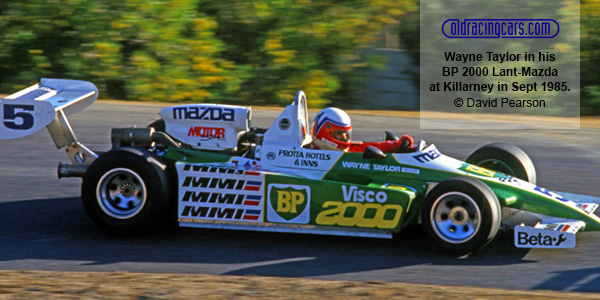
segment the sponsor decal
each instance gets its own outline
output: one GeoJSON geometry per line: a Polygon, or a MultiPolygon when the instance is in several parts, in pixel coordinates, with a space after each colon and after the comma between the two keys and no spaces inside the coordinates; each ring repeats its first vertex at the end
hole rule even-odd
{"type": "Polygon", "coordinates": [[[516,247],[523,248],[574,248],[576,243],[575,234],[566,232],[570,225],[561,225],[555,230],[541,229],[524,226],[515,226],[514,240],[516,247]]]}
{"type": "Polygon", "coordinates": [[[575,205],[587,213],[590,214],[594,213],[597,209],[599,205],[598,203],[578,203],[575,205]]]}
{"type": "Polygon", "coordinates": [[[262,196],[254,195],[247,195],[244,200],[243,205],[255,206],[259,206],[261,202],[262,196]]]}
{"type": "Polygon", "coordinates": [[[24,91],[31,90],[31,87],[12,96],[10,99],[18,99],[17,104],[10,101],[1,101],[5,99],[0,97],[0,139],[10,139],[27,136],[45,127],[55,119],[56,114],[52,104],[47,101],[33,100],[42,98],[56,94],[54,91],[49,92],[43,91],[39,88],[24,94],[19,94],[24,91]],[[29,94],[35,94],[32,99],[29,94]],[[42,93],[41,96],[36,93],[42,93]]]}
{"type": "Polygon", "coordinates": [[[6,128],[17,130],[26,130],[31,129],[34,125],[34,121],[35,119],[33,113],[34,109],[34,105],[10,104],[3,104],[3,123],[6,128]]]}
{"type": "Polygon", "coordinates": [[[324,153],[321,151],[310,151],[290,150],[286,150],[280,149],[277,156],[284,158],[295,158],[292,163],[296,166],[308,167],[315,168],[319,167],[319,162],[331,160],[331,153],[324,153]]]}
{"type": "Polygon", "coordinates": [[[403,166],[401,170],[404,174],[405,173],[420,174],[420,170],[419,169],[404,167],[403,166]]]}
{"type": "Polygon", "coordinates": [[[229,221],[262,221],[263,203],[263,190],[264,174],[254,171],[202,165],[177,163],[177,168],[179,180],[179,218],[214,220],[229,221]]]}
{"type": "Polygon", "coordinates": [[[305,185],[273,184],[269,184],[268,189],[267,220],[272,222],[302,224],[308,224],[310,220],[310,187],[305,185]]]}
{"type": "Polygon", "coordinates": [[[223,193],[216,193],[197,191],[188,191],[190,190],[184,192],[184,194],[181,200],[183,202],[191,202],[208,203],[231,204],[242,204],[244,199],[245,195],[241,194],[223,193]]]}
{"type": "Polygon", "coordinates": [[[230,178],[206,177],[186,176],[183,181],[181,185],[183,187],[203,188],[224,189],[235,190],[239,190],[243,189],[246,183],[246,180],[242,180],[230,178]]]}
{"type": "Polygon", "coordinates": [[[263,159],[262,163],[267,163],[289,168],[290,167],[313,170],[326,171],[332,167],[344,153],[343,151],[331,151],[311,149],[296,147],[288,147],[290,148],[274,149],[269,148],[268,150],[263,148],[263,159]]]}
{"type": "Polygon", "coordinates": [[[235,190],[258,191],[262,185],[262,181],[253,181],[240,179],[226,178],[208,177],[186,176],[183,181],[181,185],[182,187],[203,188],[235,190]]]}
{"type": "Polygon", "coordinates": [[[200,106],[186,106],[182,107],[173,107],[173,119],[180,119],[205,120],[216,121],[235,121],[235,116],[233,108],[210,107],[200,106]]]}
{"type": "Polygon", "coordinates": [[[385,203],[387,200],[387,195],[384,191],[380,191],[376,192],[371,190],[365,190],[361,189],[356,186],[350,186],[342,185],[342,190],[344,201],[349,202],[347,201],[360,202],[368,202],[373,203],[371,202],[385,203]]]}
{"type": "Polygon", "coordinates": [[[250,220],[255,221],[259,220],[262,210],[258,210],[254,209],[255,210],[248,209],[244,211],[244,214],[242,218],[244,220],[250,220]]]}
{"type": "Polygon", "coordinates": [[[191,202],[206,203],[229,204],[237,205],[256,206],[260,205],[261,196],[230,193],[217,193],[213,192],[193,191],[189,191],[185,191],[181,199],[181,202],[191,202]]]}
{"type": "Polygon", "coordinates": [[[332,201],[326,201],[322,207],[324,210],[318,214],[315,221],[320,225],[333,225],[369,228],[392,229],[396,227],[402,215],[402,207],[399,205],[371,203],[344,202],[332,201]]]}
{"type": "Polygon", "coordinates": [[[335,147],[333,148],[337,148],[337,144],[331,141],[324,137],[320,139],[322,140],[320,141],[322,141],[330,146],[335,147]]]}
{"type": "Polygon", "coordinates": [[[352,226],[370,228],[392,229],[396,227],[402,215],[402,209],[401,205],[384,204],[387,200],[388,196],[385,191],[377,191],[362,189],[356,186],[341,185],[343,198],[345,202],[331,201],[326,201],[322,207],[324,210],[318,214],[315,221],[320,225],[329,225],[352,226]]]}
{"type": "Polygon", "coordinates": [[[201,165],[185,164],[182,170],[203,173],[208,173],[231,174],[244,175],[259,176],[261,172],[251,171],[249,169],[259,169],[263,166],[258,165],[257,161],[253,160],[245,160],[241,161],[235,160],[230,161],[236,169],[228,168],[224,167],[220,167],[201,165]],[[237,167],[242,167],[247,170],[237,169],[237,167]],[[240,162],[244,162],[243,164],[240,162]]]}
{"type": "Polygon", "coordinates": [[[441,154],[435,147],[434,149],[432,149],[427,152],[423,153],[413,156],[413,158],[422,163],[425,163],[434,160],[442,155],[441,154]]]}
{"type": "Polygon", "coordinates": [[[229,220],[233,221],[240,220],[259,221],[262,210],[258,209],[250,209],[226,207],[222,207],[196,206],[187,205],[183,207],[180,217],[196,218],[220,220],[229,220]]]}
{"type": "Polygon", "coordinates": [[[373,164],[373,168],[375,171],[394,172],[403,172],[403,168],[401,166],[385,165],[373,164]]]}
{"type": "Polygon", "coordinates": [[[247,181],[245,186],[244,189],[244,190],[251,191],[259,191],[262,184],[262,182],[260,181],[247,181]]]}
{"type": "Polygon", "coordinates": [[[533,189],[536,191],[543,194],[544,195],[553,199],[556,200],[564,202],[569,202],[569,200],[558,194],[550,191],[544,188],[537,186],[533,189]]]}
{"type": "Polygon", "coordinates": [[[361,169],[367,170],[371,170],[371,164],[369,163],[354,162],[348,161],[342,161],[342,165],[344,168],[361,169]]]}
{"type": "Polygon", "coordinates": [[[391,165],[386,165],[376,164],[357,162],[346,161],[342,161],[342,167],[346,168],[366,170],[371,170],[385,172],[409,173],[414,174],[420,174],[420,169],[399,166],[391,165]]]}
{"type": "MultiPolygon", "coordinates": [[[[262,166],[258,164],[259,163],[255,160],[240,158],[231,161],[231,163],[236,167],[242,167],[247,170],[254,169],[258,169],[262,168],[262,166]]],[[[256,175],[260,173],[250,171],[246,171],[244,174],[248,175],[252,175],[252,174],[256,175]]]]}
{"type": "Polygon", "coordinates": [[[204,140],[202,141],[216,139],[222,140],[225,139],[225,128],[205,127],[191,126],[188,132],[188,136],[195,137],[200,137],[200,140],[204,140]]]}
{"type": "Polygon", "coordinates": [[[188,171],[202,173],[209,173],[232,174],[243,174],[246,172],[243,170],[226,168],[224,167],[218,167],[202,165],[188,164],[182,164],[182,171],[188,171]]]}
{"type": "Polygon", "coordinates": [[[278,125],[281,130],[286,130],[290,128],[291,124],[290,120],[286,118],[284,118],[280,120],[278,125]]]}
{"type": "Polygon", "coordinates": [[[502,183],[513,183],[520,186],[520,185],[517,179],[511,176],[506,176],[508,177],[502,177],[497,180],[502,183]]]}
{"type": "Polygon", "coordinates": [[[503,174],[474,165],[469,164],[467,163],[463,163],[459,169],[460,170],[470,173],[470,174],[474,174],[482,176],[489,177],[507,178],[509,176],[507,176],[503,174]]]}
{"type": "Polygon", "coordinates": [[[296,150],[279,150],[279,156],[283,157],[302,158],[308,159],[323,160],[330,160],[331,158],[331,154],[327,153],[321,153],[317,151],[313,152],[300,151],[296,150]]]}
{"type": "Polygon", "coordinates": [[[571,228],[571,225],[565,224],[549,224],[544,228],[546,229],[550,229],[555,231],[559,231],[566,232],[571,228]]]}
{"type": "Polygon", "coordinates": [[[298,166],[307,167],[311,167],[315,168],[319,166],[318,161],[312,160],[297,159],[294,161],[294,165],[298,166]]]}

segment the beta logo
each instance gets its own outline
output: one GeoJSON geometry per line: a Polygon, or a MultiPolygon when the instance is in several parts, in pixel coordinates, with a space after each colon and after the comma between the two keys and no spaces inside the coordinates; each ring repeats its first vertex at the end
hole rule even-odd
{"type": "Polygon", "coordinates": [[[564,232],[545,229],[541,229],[525,226],[516,226],[515,229],[514,238],[515,246],[521,248],[575,248],[575,234],[564,232]]]}
{"type": "Polygon", "coordinates": [[[310,217],[310,187],[302,185],[276,184],[269,184],[267,194],[268,198],[267,213],[267,219],[271,222],[303,224],[308,224],[310,217]]]}

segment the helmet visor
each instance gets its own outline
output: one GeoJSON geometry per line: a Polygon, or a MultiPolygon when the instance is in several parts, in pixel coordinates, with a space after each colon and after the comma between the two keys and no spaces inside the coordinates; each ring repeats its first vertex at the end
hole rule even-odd
{"type": "Polygon", "coordinates": [[[344,142],[349,142],[351,138],[351,130],[337,130],[333,132],[333,137],[338,140],[344,142]]]}

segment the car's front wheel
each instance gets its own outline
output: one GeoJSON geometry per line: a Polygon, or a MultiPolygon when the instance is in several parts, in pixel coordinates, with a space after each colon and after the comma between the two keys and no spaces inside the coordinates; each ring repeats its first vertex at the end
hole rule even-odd
{"type": "Polygon", "coordinates": [[[491,143],[481,147],[472,153],[466,160],[466,162],[475,165],[491,170],[503,173],[529,182],[535,185],[536,181],[536,173],[534,165],[528,155],[521,149],[515,145],[504,143],[491,143]]]}
{"type": "Polygon", "coordinates": [[[496,196],[489,187],[477,179],[460,177],[446,180],[436,185],[425,197],[421,213],[422,224],[436,247],[448,253],[462,255],[476,250],[482,247],[492,240],[498,231],[501,220],[501,208],[496,196]]]}
{"type": "Polygon", "coordinates": [[[84,208],[91,219],[104,230],[116,234],[133,234],[150,230],[166,214],[169,201],[170,191],[167,175],[165,171],[166,165],[162,163],[158,157],[144,149],[140,148],[127,147],[110,151],[102,155],[91,164],[83,178],[82,191],[82,200],[84,208]]]}

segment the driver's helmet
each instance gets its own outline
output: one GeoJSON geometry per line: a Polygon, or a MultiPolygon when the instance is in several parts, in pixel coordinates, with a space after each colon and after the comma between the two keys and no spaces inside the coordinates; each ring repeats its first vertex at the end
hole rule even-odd
{"type": "Polygon", "coordinates": [[[313,141],[314,144],[321,149],[330,150],[339,150],[346,151],[351,146],[351,135],[352,129],[351,120],[347,113],[338,108],[325,108],[316,115],[312,129],[313,141]]]}

